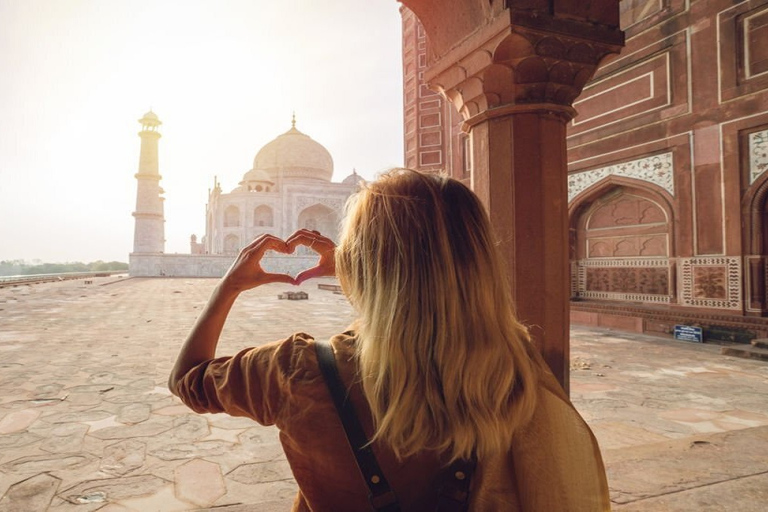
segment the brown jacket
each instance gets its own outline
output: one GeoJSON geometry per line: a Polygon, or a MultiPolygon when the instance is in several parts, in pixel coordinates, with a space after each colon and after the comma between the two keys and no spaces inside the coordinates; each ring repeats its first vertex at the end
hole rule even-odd
{"type": "MultiPolygon", "coordinates": [[[[280,439],[300,490],[293,507],[293,511],[338,512],[371,511],[367,496],[367,489],[357,468],[335,408],[318,366],[313,337],[299,332],[283,341],[243,351],[232,357],[224,357],[205,362],[190,370],[179,383],[175,393],[195,412],[220,413],[249,417],[264,425],[276,425],[280,430],[280,439]]],[[[509,454],[479,461],[471,486],[471,511],[476,512],[557,512],[586,512],[610,510],[606,477],[598,446],[589,428],[572,406],[551,373],[545,370],[541,372],[537,409],[531,422],[516,434],[509,454]]],[[[386,446],[374,443],[374,452],[404,511],[428,512],[436,499],[431,484],[444,462],[432,452],[398,461],[386,446]]],[[[367,435],[373,434],[371,416],[361,387],[355,378],[354,333],[348,332],[331,338],[342,380],[351,388],[351,397],[367,435]]]]}

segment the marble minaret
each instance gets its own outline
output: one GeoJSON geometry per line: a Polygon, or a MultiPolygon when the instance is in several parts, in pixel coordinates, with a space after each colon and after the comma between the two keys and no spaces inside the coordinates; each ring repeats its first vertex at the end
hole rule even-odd
{"type": "Polygon", "coordinates": [[[156,114],[150,110],[139,121],[142,127],[139,135],[141,139],[140,158],[138,172],[135,176],[137,180],[137,192],[136,207],[134,212],[135,224],[133,253],[163,253],[165,248],[163,190],[160,186],[161,175],[159,174],[158,155],[158,142],[161,136],[158,130],[161,123],[156,114]]]}

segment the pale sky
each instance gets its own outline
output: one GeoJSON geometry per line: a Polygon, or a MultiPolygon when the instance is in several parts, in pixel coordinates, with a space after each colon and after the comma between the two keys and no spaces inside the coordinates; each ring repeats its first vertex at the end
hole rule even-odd
{"type": "Polygon", "coordinates": [[[216,174],[226,192],[234,188],[249,168],[258,149],[290,128],[291,113],[296,112],[297,128],[325,146],[334,157],[334,182],[350,174],[353,167],[367,179],[389,167],[402,165],[402,83],[399,3],[393,0],[0,0],[0,259],[38,259],[48,262],[108,260],[127,261],[132,247],[139,144],[139,118],[151,107],[162,121],[160,145],[161,186],[165,189],[166,252],[189,253],[189,235],[204,235],[204,211],[208,190],[216,174]]]}

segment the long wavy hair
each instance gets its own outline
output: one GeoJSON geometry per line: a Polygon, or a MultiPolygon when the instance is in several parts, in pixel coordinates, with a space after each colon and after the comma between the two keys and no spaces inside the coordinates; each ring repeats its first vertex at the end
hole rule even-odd
{"type": "Polygon", "coordinates": [[[508,450],[515,430],[529,420],[535,406],[537,369],[530,356],[532,348],[527,329],[516,320],[508,283],[487,214],[478,198],[463,183],[446,177],[394,168],[350,198],[336,257],[336,269],[341,285],[359,315],[357,348],[363,388],[375,421],[374,439],[386,442],[400,459],[428,449],[448,454],[451,460],[475,455],[479,458],[508,450]]]}

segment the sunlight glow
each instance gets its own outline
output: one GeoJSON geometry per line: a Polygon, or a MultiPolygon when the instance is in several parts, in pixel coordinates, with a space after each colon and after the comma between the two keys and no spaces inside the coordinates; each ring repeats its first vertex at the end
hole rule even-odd
{"type": "Polygon", "coordinates": [[[291,114],[296,111],[297,127],[325,146],[334,158],[336,182],[356,170],[366,178],[402,162],[402,89],[399,4],[393,0],[362,2],[354,0],[288,0],[272,2],[249,0],[198,1],[0,0],[0,216],[0,259],[85,260],[126,260],[132,246],[137,164],[139,155],[138,120],[151,106],[161,120],[160,167],[165,191],[166,252],[188,252],[190,234],[203,235],[206,194],[216,175],[226,191],[236,186],[260,147],[290,128],[291,114]]]}

